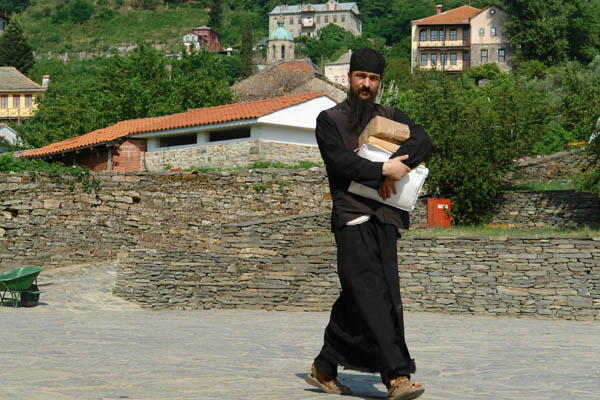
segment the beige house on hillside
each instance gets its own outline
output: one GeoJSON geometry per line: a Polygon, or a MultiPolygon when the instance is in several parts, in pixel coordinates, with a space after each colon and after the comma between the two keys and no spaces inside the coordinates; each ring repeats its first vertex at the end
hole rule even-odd
{"type": "Polygon", "coordinates": [[[287,30],[292,34],[294,38],[304,35],[311,37],[316,37],[320,29],[330,24],[335,24],[356,35],[361,35],[362,31],[362,17],[355,2],[341,3],[335,0],[329,0],[323,4],[309,4],[287,5],[283,4],[276,7],[269,13],[269,34],[278,29],[278,22],[284,23],[287,30]]]}
{"type": "Polygon", "coordinates": [[[336,61],[331,63],[325,64],[325,76],[331,81],[344,87],[349,88],[348,74],[350,67],[350,62],[352,51],[350,51],[341,55],[336,61]]]}
{"type": "Polygon", "coordinates": [[[493,5],[480,9],[466,5],[457,8],[442,12],[442,5],[438,5],[436,15],[417,20],[411,21],[411,71],[418,70],[438,69],[450,73],[456,73],[473,66],[478,66],[494,62],[502,71],[507,72],[512,69],[512,57],[513,53],[504,29],[506,14],[500,7],[493,5]]]}

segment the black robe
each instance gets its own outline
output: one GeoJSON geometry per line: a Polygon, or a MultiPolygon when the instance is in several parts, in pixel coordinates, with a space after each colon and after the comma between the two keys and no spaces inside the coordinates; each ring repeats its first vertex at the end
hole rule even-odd
{"type": "MultiPolygon", "coordinates": [[[[350,124],[350,106],[347,101],[323,112],[317,118],[316,137],[326,166],[332,198],[332,229],[336,237],[338,270],[342,291],[332,309],[330,320],[325,332],[324,345],[315,362],[318,369],[327,376],[337,376],[337,366],[369,372],[380,372],[387,387],[391,379],[401,375],[408,376],[415,371],[415,365],[409,354],[404,338],[403,318],[398,276],[396,241],[398,228],[408,228],[408,213],[404,211],[347,192],[349,184],[353,180],[376,189],[383,183],[382,164],[363,159],[355,153],[360,132],[350,124]],[[363,224],[349,226],[345,224],[360,215],[370,215],[371,219],[363,224]]],[[[409,154],[405,164],[412,168],[428,158],[432,150],[431,141],[423,128],[415,123],[398,109],[377,105],[373,115],[380,115],[408,125],[411,131],[411,136],[392,157],[409,154]]]]}

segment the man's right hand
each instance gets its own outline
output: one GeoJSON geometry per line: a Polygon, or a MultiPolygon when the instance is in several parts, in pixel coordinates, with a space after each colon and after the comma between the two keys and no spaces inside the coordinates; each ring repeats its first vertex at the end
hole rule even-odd
{"type": "Polygon", "coordinates": [[[382,171],[382,175],[386,176],[395,181],[401,180],[407,173],[411,171],[409,167],[402,162],[410,157],[407,155],[403,155],[398,157],[393,158],[383,163],[382,171]]]}

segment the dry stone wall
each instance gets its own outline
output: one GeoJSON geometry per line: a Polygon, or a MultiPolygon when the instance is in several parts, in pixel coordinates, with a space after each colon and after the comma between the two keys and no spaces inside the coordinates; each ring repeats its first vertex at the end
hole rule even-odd
{"type": "MultiPolygon", "coordinates": [[[[340,292],[336,269],[334,238],[328,232],[328,213],[284,218],[274,221],[227,225],[213,235],[207,248],[192,246],[187,249],[138,249],[124,254],[119,261],[119,272],[115,294],[150,308],[258,308],[272,310],[328,311],[340,292]]],[[[462,238],[434,239],[406,238],[398,242],[399,272],[404,307],[408,310],[524,316],[545,316],[554,318],[600,320],[600,239],[508,238],[462,238]]]]}
{"type": "MultiPolygon", "coordinates": [[[[26,265],[47,267],[120,260],[117,294],[152,307],[252,307],[309,310],[326,309],[337,295],[334,242],[329,229],[330,198],[324,168],[301,170],[241,170],[203,174],[102,172],[94,175],[99,185],[89,192],[65,179],[60,183],[43,175],[33,179],[27,174],[0,174],[0,267],[6,269],[26,265]]],[[[401,271],[406,305],[412,309],[437,311],[527,314],[545,315],[563,318],[598,318],[598,240],[536,239],[412,239],[400,241],[398,251],[403,264],[401,271]]],[[[410,218],[419,225],[426,219],[425,202],[421,201],[410,218]]],[[[563,200],[581,202],[572,193],[563,200]]]]}

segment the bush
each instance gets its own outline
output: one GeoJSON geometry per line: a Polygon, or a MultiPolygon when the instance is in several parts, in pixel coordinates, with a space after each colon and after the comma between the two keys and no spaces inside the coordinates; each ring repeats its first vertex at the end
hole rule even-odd
{"type": "Polygon", "coordinates": [[[513,159],[529,153],[539,133],[544,131],[548,120],[548,108],[541,93],[527,87],[523,81],[515,79],[511,76],[502,74],[485,87],[476,87],[469,77],[450,77],[440,72],[417,73],[401,87],[396,94],[387,94],[383,101],[401,108],[418,123],[424,126],[434,142],[434,153],[428,164],[430,174],[426,182],[426,190],[430,196],[451,198],[452,204],[452,215],[457,224],[479,224],[489,219],[494,207],[502,176],[513,168],[513,159]]]}

